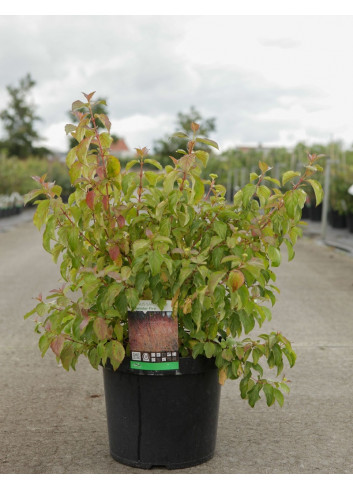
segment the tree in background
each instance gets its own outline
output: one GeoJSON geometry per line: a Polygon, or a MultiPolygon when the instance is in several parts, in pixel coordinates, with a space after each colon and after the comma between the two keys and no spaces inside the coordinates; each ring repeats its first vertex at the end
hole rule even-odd
{"type": "MultiPolygon", "coordinates": [[[[185,113],[180,112],[177,114],[176,131],[181,131],[186,133],[190,133],[191,123],[194,122],[200,125],[199,133],[206,137],[216,130],[216,121],[215,117],[204,119],[195,107],[191,106],[189,112],[185,113]]],[[[177,138],[171,138],[165,135],[165,138],[154,141],[154,153],[157,160],[164,166],[171,162],[169,156],[174,156],[177,149],[181,147],[181,141],[177,138]]],[[[198,148],[209,152],[210,150],[209,146],[201,144],[199,144],[198,148]]]]}
{"type": "Polygon", "coordinates": [[[0,116],[6,133],[6,138],[2,141],[1,146],[6,151],[9,156],[16,156],[23,159],[33,155],[44,156],[51,152],[43,147],[35,147],[34,144],[42,139],[34,128],[35,122],[42,119],[35,113],[36,107],[29,99],[30,92],[36,83],[28,73],[24,78],[20,79],[18,87],[10,86],[6,86],[10,99],[8,107],[0,112],[0,116]]]}

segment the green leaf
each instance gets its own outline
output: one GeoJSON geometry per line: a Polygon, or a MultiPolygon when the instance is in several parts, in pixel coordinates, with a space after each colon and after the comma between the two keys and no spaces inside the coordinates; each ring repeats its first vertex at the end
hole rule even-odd
{"type": "Polygon", "coordinates": [[[240,336],[242,329],[241,322],[239,316],[237,312],[233,312],[230,318],[229,326],[231,333],[233,337],[240,336]]]}
{"type": "Polygon", "coordinates": [[[134,165],[139,164],[140,164],[140,161],[135,159],[130,161],[126,164],[125,169],[126,170],[128,170],[134,166],[134,165]]]}
{"type": "Polygon", "coordinates": [[[126,289],[125,293],[128,304],[131,310],[134,310],[137,306],[139,302],[139,295],[136,289],[131,288],[127,288],[129,289],[126,289]]]}
{"type": "Polygon", "coordinates": [[[205,151],[200,150],[196,150],[198,151],[195,151],[196,158],[201,161],[204,167],[206,168],[209,157],[209,153],[205,151]]]}
{"type": "Polygon", "coordinates": [[[200,143],[206,144],[206,145],[214,147],[214,148],[219,149],[218,144],[214,141],[210,139],[202,137],[196,137],[196,141],[200,143]]]}
{"type": "Polygon", "coordinates": [[[148,260],[151,270],[152,276],[154,276],[160,273],[161,266],[164,260],[164,259],[163,255],[157,250],[155,250],[148,253],[148,260]]]}
{"type": "MultiPolygon", "coordinates": [[[[100,362],[100,356],[98,352],[98,348],[93,347],[89,350],[88,355],[88,357],[89,361],[93,368],[97,369],[98,371],[98,367],[100,362]]],[[[99,346],[101,345],[100,343],[99,346]]]]}
{"type": "Polygon", "coordinates": [[[258,165],[262,173],[263,173],[267,172],[270,168],[265,162],[259,161],[259,164],[258,165]]]}
{"type": "Polygon", "coordinates": [[[61,352],[60,357],[61,362],[64,369],[68,371],[75,354],[73,346],[71,342],[66,342],[61,352]]]}
{"type": "Polygon", "coordinates": [[[149,250],[150,244],[150,240],[140,239],[134,242],[132,246],[132,249],[134,257],[137,257],[143,255],[148,248],[149,250]]]}
{"type": "Polygon", "coordinates": [[[113,178],[117,177],[120,173],[121,167],[119,159],[113,156],[109,156],[107,159],[107,173],[109,178],[113,178]]]}
{"type": "Polygon", "coordinates": [[[67,124],[65,125],[65,129],[66,135],[67,135],[72,132],[76,131],[77,128],[78,127],[72,124],[67,124]]]}
{"type": "Polygon", "coordinates": [[[233,202],[235,207],[240,207],[243,201],[243,192],[244,191],[240,190],[234,195],[233,202]]]}
{"type": "Polygon", "coordinates": [[[108,132],[104,132],[99,134],[99,138],[103,149],[105,149],[109,148],[113,140],[113,139],[108,132]]]}
{"type": "Polygon", "coordinates": [[[206,357],[209,358],[213,357],[215,353],[215,343],[211,342],[206,342],[204,345],[204,349],[206,357]]]}
{"type": "Polygon", "coordinates": [[[74,227],[70,228],[67,233],[68,244],[71,251],[75,252],[78,246],[79,240],[79,232],[78,228],[74,227]]]}
{"type": "Polygon", "coordinates": [[[264,179],[265,180],[275,184],[276,185],[281,186],[280,181],[274,178],[267,176],[265,176],[264,179]]]}
{"type": "Polygon", "coordinates": [[[146,171],[145,170],[144,175],[147,179],[150,185],[155,186],[158,180],[162,178],[162,176],[156,172],[154,171],[146,171]]]}
{"type": "Polygon", "coordinates": [[[50,340],[46,334],[44,334],[40,337],[38,345],[41,352],[41,355],[43,358],[50,345],[50,340]]]}
{"type": "Polygon", "coordinates": [[[215,288],[225,275],[227,272],[224,270],[220,270],[222,271],[218,271],[211,273],[211,274],[208,281],[208,289],[210,294],[213,294],[215,288]]]}
{"type": "Polygon", "coordinates": [[[308,179],[307,182],[309,182],[311,185],[314,191],[316,200],[316,206],[317,206],[322,202],[323,196],[323,190],[321,185],[318,181],[310,179],[308,179]]]}
{"type": "Polygon", "coordinates": [[[273,388],[273,390],[274,396],[280,406],[282,407],[284,402],[284,397],[282,393],[279,389],[273,388]]]}
{"type": "Polygon", "coordinates": [[[269,246],[268,249],[268,255],[271,261],[272,265],[272,266],[277,267],[280,265],[281,261],[281,256],[280,251],[276,248],[272,246],[269,246]]]}
{"type": "Polygon", "coordinates": [[[24,197],[24,205],[28,204],[27,203],[40,195],[45,193],[43,189],[36,189],[27,193],[24,197]]]}
{"type": "Polygon", "coordinates": [[[298,176],[300,176],[301,173],[300,172],[290,171],[292,170],[285,172],[282,177],[282,184],[283,186],[289,181],[294,178],[298,176]]]}
{"type": "Polygon", "coordinates": [[[242,190],[242,196],[243,206],[245,207],[249,204],[251,199],[255,193],[256,189],[256,186],[253,184],[248,184],[244,186],[242,190]]]}
{"type": "Polygon", "coordinates": [[[43,200],[38,203],[37,209],[33,217],[33,222],[36,227],[37,227],[39,231],[40,229],[46,220],[47,215],[49,210],[50,202],[51,201],[49,199],[43,200]]]}
{"type": "Polygon", "coordinates": [[[268,200],[271,195],[271,190],[267,187],[264,185],[262,185],[258,187],[256,192],[258,197],[259,197],[261,207],[262,207],[266,204],[268,200]]]}
{"type": "Polygon", "coordinates": [[[195,359],[198,355],[202,355],[204,352],[204,344],[199,342],[192,347],[192,357],[195,359]]]}
{"type": "Polygon", "coordinates": [[[174,183],[178,176],[178,171],[176,170],[172,170],[165,178],[163,185],[164,190],[166,194],[170,194],[172,192],[174,185],[174,183]]]}
{"type": "Polygon", "coordinates": [[[187,140],[188,136],[188,135],[183,132],[179,131],[174,133],[173,133],[171,137],[184,138],[186,138],[187,140]]]}
{"type": "Polygon", "coordinates": [[[76,154],[78,159],[80,163],[85,164],[87,163],[87,154],[92,138],[93,137],[89,137],[85,138],[77,145],[76,150],[76,154]]]}
{"type": "Polygon", "coordinates": [[[256,383],[247,393],[249,405],[252,407],[254,407],[256,402],[260,399],[260,395],[259,394],[261,390],[262,387],[261,384],[256,383]]]}
{"type": "Polygon", "coordinates": [[[213,228],[220,238],[223,240],[226,238],[227,230],[227,226],[225,223],[220,221],[216,221],[213,225],[213,228]]]}
{"type": "Polygon", "coordinates": [[[285,237],[284,241],[287,247],[288,253],[288,261],[290,261],[294,258],[295,254],[292,243],[287,239],[285,237]]]}
{"type": "Polygon", "coordinates": [[[181,286],[190,275],[193,271],[194,269],[190,267],[185,267],[180,270],[180,272],[178,280],[178,285],[181,286]]]}
{"type": "Polygon", "coordinates": [[[274,388],[273,387],[271,384],[266,383],[263,388],[266,398],[267,405],[270,406],[275,402],[274,388]]]}
{"type": "Polygon", "coordinates": [[[196,177],[195,176],[194,193],[195,191],[194,202],[196,204],[203,198],[205,190],[204,185],[201,179],[196,177]]]}
{"type": "Polygon", "coordinates": [[[144,162],[145,163],[151,164],[152,165],[158,169],[160,170],[164,170],[163,169],[162,165],[156,160],[154,159],[145,159],[144,162]]]}
{"type": "Polygon", "coordinates": [[[198,299],[193,302],[192,307],[191,315],[197,327],[197,330],[199,330],[201,326],[201,314],[202,310],[200,301],[198,299]]]}

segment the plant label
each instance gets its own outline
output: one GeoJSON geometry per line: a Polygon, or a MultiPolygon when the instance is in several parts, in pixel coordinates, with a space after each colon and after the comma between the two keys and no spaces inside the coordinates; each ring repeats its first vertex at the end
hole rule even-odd
{"type": "Polygon", "coordinates": [[[179,370],[178,340],[178,324],[177,319],[172,317],[172,312],[171,301],[167,301],[163,310],[148,300],[141,300],[134,311],[128,311],[129,335],[129,339],[131,354],[130,368],[137,370],[163,371],[170,370],[179,370]]]}

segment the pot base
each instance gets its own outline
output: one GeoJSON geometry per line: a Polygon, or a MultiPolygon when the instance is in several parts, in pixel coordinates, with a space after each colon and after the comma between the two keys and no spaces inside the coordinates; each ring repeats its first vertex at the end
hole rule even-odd
{"type": "Polygon", "coordinates": [[[194,466],[199,465],[208,461],[214,457],[214,451],[207,456],[196,460],[190,460],[183,462],[173,463],[169,463],[161,465],[156,465],[158,464],[153,463],[131,460],[121,457],[117,455],[110,451],[111,457],[118,462],[128,466],[148,470],[159,467],[164,467],[168,470],[173,470],[186,468],[194,466]]]}

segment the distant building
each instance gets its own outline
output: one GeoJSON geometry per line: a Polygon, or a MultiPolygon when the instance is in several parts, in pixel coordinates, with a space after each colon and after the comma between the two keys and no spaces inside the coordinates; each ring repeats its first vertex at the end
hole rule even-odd
{"type": "Polygon", "coordinates": [[[124,139],[123,138],[119,138],[119,139],[111,144],[110,150],[110,154],[117,157],[118,158],[128,158],[134,156],[134,152],[128,147],[124,139]]]}

